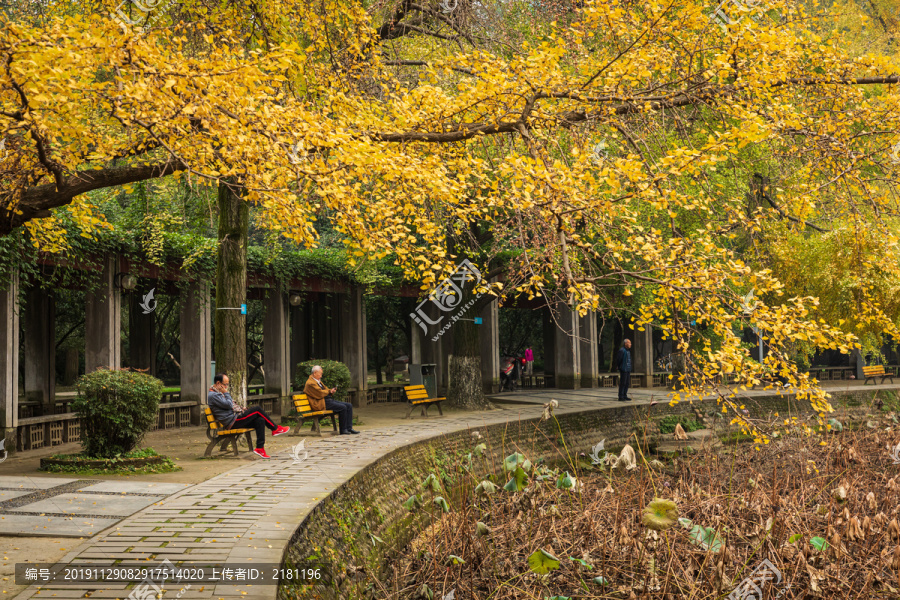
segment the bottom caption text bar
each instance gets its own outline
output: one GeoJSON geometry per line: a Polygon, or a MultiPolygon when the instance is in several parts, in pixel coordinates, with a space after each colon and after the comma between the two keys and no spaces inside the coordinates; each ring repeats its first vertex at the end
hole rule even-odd
{"type": "Polygon", "coordinates": [[[34,563],[16,563],[15,568],[15,580],[17,585],[113,584],[134,583],[145,581],[156,581],[171,584],[218,583],[264,585],[277,585],[283,582],[304,585],[329,585],[332,581],[332,575],[323,565],[307,564],[290,566],[271,564],[236,563],[232,564],[195,564],[178,566],[165,560],[166,564],[150,564],[146,566],[128,565],[61,565],[34,563]]]}

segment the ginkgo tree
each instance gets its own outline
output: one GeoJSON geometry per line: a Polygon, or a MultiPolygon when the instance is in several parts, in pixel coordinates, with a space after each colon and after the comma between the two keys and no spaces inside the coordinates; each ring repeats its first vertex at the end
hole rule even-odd
{"type": "MultiPolygon", "coordinates": [[[[6,21],[0,36],[0,120],[8,153],[1,166],[4,234],[96,189],[170,176],[217,182],[237,206],[251,206],[259,222],[300,245],[316,244],[315,217],[325,207],[357,260],[391,256],[426,292],[452,270],[460,255],[472,256],[489,273],[501,263],[505,277],[493,293],[534,295],[581,312],[615,306],[635,295],[638,326],[652,323],[689,355],[684,396],[708,391],[722,373],[739,373],[738,386],[756,384],[773,372],[785,374],[822,413],[830,409],[825,393],[789,362],[785,347],[796,341],[847,351],[858,342],[855,334],[819,317],[816,297],[785,295],[785,286],[764,263],[753,260],[754,244],[776,226],[798,234],[865,225],[893,241],[895,164],[891,159],[900,111],[896,59],[888,54],[853,55],[840,32],[819,28],[803,2],[709,5],[693,0],[666,3],[586,2],[555,20],[526,16],[527,3],[380,3],[367,7],[343,0],[215,5],[188,1],[146,16],[151,28],[138,30],[105,15],[47,11],[41,20],[6,21]],[[762,365],[752,362],[739,340],[744,325],[760,329],[772,351],[762,365]],[[740,302],[751,289],[758,300],[750,311],[740,302]]],[[[868,304],[875,322],[895,321],[862,287],[857,299],[868,304]]],[[[454,375],[478,379],[477,362],[467,362],[454,375]]]]}

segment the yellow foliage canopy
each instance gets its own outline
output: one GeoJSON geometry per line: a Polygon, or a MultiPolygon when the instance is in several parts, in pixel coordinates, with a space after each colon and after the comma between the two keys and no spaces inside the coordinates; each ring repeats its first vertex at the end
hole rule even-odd
{"type": "MultiPolygon", "coordinates": [[[[393,255],[409,277],[431,288],[457,260],[448,247],[465,253],[483,266],[505,252],[507,275],[502,293],[539,294],[582,311],[622,305],[631,296],[640,324],[652,322],[691,354],[695,377],[685,393],[698,393],[722,373],[740,372],[740,385],[757,384],[766,372],[783,371],[822,412],[829,409],[824,393],[792,368],[779,348],[794,340],[847,351],[857,338],[834,321],[820,322],[815,290],[790,283],[791,297],[766,263],[747,259],[775,235],[775,261],[790,258],[778,248],[829,232],[845,246],[864,243],[876,254],[897,243],[885,218],[896,213],[894,149],[900,116],[895,59],[885,55],[855,56],[839,33],[815,30],[802,3],[781,1],[721,9],[693,0],[639,3],[586,1],[582,10],[563,12],[554,23],[530,3],[377,3],[367,10],[355,2],[286,0],[262,4],[185,2],[126,17],[74,14],[64,4],[49,8],[46,18],[6,22],[0,32],[0,125],[10,153],[1,165],[6,213],[0,232],[6,232],[94,189],[176,174],[200,181],[239,180],[261,223],[299,244],[316,244],[315,216],[325,208],[353,254],[361,259],[393,255]],[[755,365],[740,346],[740,329],[748,324],[762,329],[772,346],[771,364],[755,365]],[[751,288],[759,299],[751,312],[740,301],[751,288]],[[865,230],[867,241],[840,234],[865,230]],[[710,334],[698,336],[691,322],[701,323],[710,334]]],[[[897,321],[874,303],[864,317],[875,331],[897,321]]]]}

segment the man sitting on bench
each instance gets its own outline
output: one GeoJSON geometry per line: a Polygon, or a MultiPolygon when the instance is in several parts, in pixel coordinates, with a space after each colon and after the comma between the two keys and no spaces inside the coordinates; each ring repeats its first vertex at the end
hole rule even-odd
{"type": "Polygon", "coordinates": [[[208,396],[208,404],[214,416],[223,426],[227,430],[237,428],[253,428],[256,432],[256,446],[254,453],[263,458],[271,458],[264,450],[265,438],[265,429],[269,427],[274,437],[290,431],[288,426],[276,426],[269,416],[258,406],[253,406],[243,409],[236,403],[228,392],[229,384],[229,379],[227,375],[220,373],[214,376],[214,384],[210,389],[208,396]]]}
{"type": "Polygon", "coordinates": [[[352,403],[337,401],[333,398],[336,388],[327,388],[322,381],[323,368],[317,365],[312,368],[311,374],[306,383],[304,389],[312,411],[330,410],[338,415],[340,435],[351,434],[358,434],[359,432],[353,429],[352,403]]]}

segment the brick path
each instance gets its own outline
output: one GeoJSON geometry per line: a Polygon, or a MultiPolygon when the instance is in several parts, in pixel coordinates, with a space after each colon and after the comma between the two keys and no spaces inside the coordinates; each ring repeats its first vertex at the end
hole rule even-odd
{"type": "MultiPolygon", "coordinates": [[[[117,526],[99,534],[61,560],[61,564],[130,565],[149,567],[164,561],[213,561],[217,564],[240,565],[279,565],[292,532],[320,500],[371,462],[394,449],[448,432],[540,416],[543,403],[554,397],[561,402],[557,414],[621,405],[615,401],[616,389],[604,388],[589,390],[532,390],[502,398],[523,403],[503,405],[503,410],[424,419],[419,417],[395,426],[364,430],[361,435],[318,438],[293,437],[292,444],[305,438],[309,457],[297,464],[289,451],[280,452],[270,460],[257,460],[175,494],[121,521],[117,526]]],[[[274,600],[277,586],[221,583],[197,583],[188,589],[164,587],[163,598],[245,598],[274,600]]],[[[32,585],[16,598],[128,598],[136,589],[135,583],[109,584],[81,583],[73,587],[32,585]]],[[[664,390],[635,390],[630,406],[648,403],[652,394],[664,401],[664,390]]],[[[773,392],[749,392],[754,395],[773,392]]]]}

